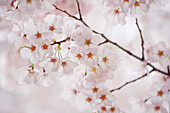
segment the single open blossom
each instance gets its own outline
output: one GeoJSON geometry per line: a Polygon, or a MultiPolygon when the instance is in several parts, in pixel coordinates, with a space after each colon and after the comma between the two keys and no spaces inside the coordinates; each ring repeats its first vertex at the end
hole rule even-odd
{"type": "Polygon", "coordinates": [[[39,59],[38,46],[34,45],[29,45],[31,46],[24,46],[22,49],[21,47],[20,54],[23,58],[29,59],[32,63],[37,63],[39,59]]]}
{"type": "Polygon", "coordinates": [[[170,100],[170,98],[168,98],[169,93],[168,92],[168,88],[164,87],[162,87],[164,86],[158,83],[154,83],[152,86],[152,87],[149,92],[150,97],[153,99],[155,99],[161,102],[170,100]]]}
{"type": "Polygon", "coordinates": [[[126,22],[125,20],[126,14],[123,12],[122,11],[118,6],[118,8],[114,8],[108,9],[108,17],[109,21],[113,24],[119,24],[123,25],[127,23],[126,22]]]}
{"type": "Polygon", "coordinates": [[[116,64],[118,61],[118,55],[115,53],[109,50],[111,49],[107,46],[101,46],[99,50],[100,62],[100,67],[101,67],[103,71],[107,71],[110,70],[115,71],[117,69],[117,65],[116,64]]]}
{"type": "Polygon", "coordinates": [[[153,46],[149,48],[148,55],[148,60],[152,62],[159,62],[163,63],[164,60],[166,56],[165,55],[165,51],[167,48],[166,44],[163,42],[159,42],[158,44],[153,46]]]}
{"type": "Polygon", "coordinates": [[[77,98],[79,108],[77,108],[81,111],[85,111],[84,110],[91,112],[93,109],[94,99],[96,99],[92,96],[94,95],[89,95],[79,94],[77,98]]]}
{"type": "Polygon", "coordinates": [[[146,3],[145,1],[147,0],[135,0],[131,8],[130,9],[130,14],[136,17],[140,17],[144,15],[144,14],[148,12],[149,8],[149,7],[146,3]]]}
{"type": "Polygon", "coordinates": [[[78,64],[70,60],[69,57],[65,57],[67,58],[62,59],[60,65],[60,70],[65,74],[72,74],[74,72],[74,68],[78,66],[78,64]]]}
{"type": "Polygon", "coordinates": [[[168,48],[164,50],[164,57],[162,57],[159,61],[160,64],[166,68],[169,66],[170,66],[170,48],[168,48]]]}
{"type": "Polygon", "coordinates": [[[53,74],[51,73],[57,73],[57,72],[59,68],[60,62],[61,62],[60,59],[59,59],[56,57],[50,57],[48,58],[38,64],[42,67],[43,67],[46,72],[46,73],[51,74],[49,73],[53,74]]]}
{"type": "Polygon", "coordinates": [[[98,63],[99,58],[97,54],[98,51],[97,48],[90,48],[92,49],[88,49],[84,52],[85,54],[83,61],[84,64],[90,65],[94,65],[98,63]]]}
{"type": "Polygon", "coordinates": [[[82,49],[85,49],[97,47],[100,42],[101,44],[102,38],[100,36],[93,34],[91,29],[82,27],[77,28],[80,30],[82,34],[80,35],[81,34],[76,34],[79,35],[75,37],[77,38],[73,38],[74,41],[77,46],[82,49]]]}
{"type": "Polygon", "coordinates": [[[71,47],[73,48],[70,48],[70,52],[73,56],[75,60],[80,62],[81,63],[84,58],[85,55],[83,51],[75,47],[71,47]]]}
{"type": "Polygon", "coordinates": [[[144,102],[145,100],[141,98],[137,97],[132,97],[129,99],[129,103],[133,106],[132,108],[134,112],[142,113],[146,113],[147,109],[146,103],[144,102]]]}
{"type": "Polygon", "coordinates": [[[18,74],[19,72],[18,77],[18,82],[21,84],[26,84],[36,86],[38,83],[38,79],[39,73],[36,71],[35,71],[33,66],[26,66],[24,67],[23,67],[19,69],[18,70],[18,74]]]}
{"type": "Polygon", "coordinates": [[[23,23],[21,21],[19,22],[18,23],[13,25],[12,31],[13,32],[9,33],[8,38],[9,42],[14,43],[15,47],[17,50],[21,48],[19,47],[23,47],[25,45],[29,44],[29,41],[27,35],[26,29],[23,23]]]}
{"type": "Polygon", "coordinates": [[[69,102],[74,102],[79,94],[80,93],[78,87],[77,88],[77,83],[72,83],[76,80],[78,79],[74,79],[70,81],[68,82],[70,83],[65,84],[64,91],[63,90],[62,95],[65,100],[69,100],[69,102]]]}
{"type": "Polygon", "coordinates": [[[128,13],[130,8],[133,3],[133,0],[121,0],[120,7],[122,11],[123,12],[127,14],[128,13]]]}
{"type": "Polygon", "coordinates": [[[48,40],[44,40],[39,46],[40,47],[39,50],[39,60],[41,61],[46,58],[46,57],[51,56],[54,54],[53,51],[53,49],[51,45],[50,45],[48,40]]]}
{"type": "Polygon", "coordinates": [[[97,94],[96,96],[98,100],[96,101],[100,103],[105,103],[110,105],[112,103],[117,99],[113,96],[115,95],[113,95],[108,91],[106,90],[108,89],[102,89],[104,90],[100,90],[97,94]]]}
{"type": "Polygon", "coordinates": [[[155,99],[152,103],[152,105],[148,105],[148,109],[146,113],[168,113],[167,110],[163,107],[162,103],[156,100],[155,99]]]}
{"type": "Polygon", "coordinates": [[[44,20],[45,24],[46,22],[47,24],[46,28],[47,26],[47,30],[51,31],[53,33],[61,33],[62,16],[61,18],[61,16],[53,14],[48,14],[44,20]]]}

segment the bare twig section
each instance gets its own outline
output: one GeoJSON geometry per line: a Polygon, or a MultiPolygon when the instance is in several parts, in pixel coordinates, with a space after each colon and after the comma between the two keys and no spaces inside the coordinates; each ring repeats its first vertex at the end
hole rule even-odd
{"type": "Polygon", "coordinates": [[[154,71],[161,73],[169,77],[170,77],[170,74],[159,69],[154,66],[150,63],[148,63],[146,64],[153,68],[154,71]]]}
{"type": "Polygon", "coordinates": [[[170,74],[170,66],[168,64],[167,69],[169,76],[170,74]]]}
{"type": "Polygon", "coordinates": [[[106,43],[108,43],[108,41],[106,40],[102,42],[97,45],[100,46],[106,43]]]}
{"type": "MultiPolygon", "coordinates": [[[[124,52],[131,56],[140,61],[145,62],[144,57],[144,40],[142,43],[142,45],[141,43],[143,50],[142,48],[143,57],[141,58],[138,56],[132,53],[132,52],[118,44],[119,43],[114,42],[107,38],[104,34],[97,31],[93,29],[82,19],[80,19],[72,15],[66,11],[59,8],[55,5],[53,3],[53,5],[56,9],[57,10],[58,10],[64,13],[70,17],[76,20],[81,22],[82,23],[87,27],[93,30],[92,31],[92,32],[99,35],[105,39],[105,42],[103,43],[107,43],[106,42],[111,44],[117,47],[124,52]]],[[[170,76],[170,74],[159,69],[155,67],[150,63],[149,62],[146,64],[153,68],[153,70],[168,76],[170,76]]],[[[137,25],[140,33],[141,39],[142,41],[143,39],[143,37],[140,29],[138,25],[138,22],[137,25]]]]}
{"type": "Polygon", "coordinates": [[[80,20],[83,20],[80,8],[80,4],[78,0],[76,0],[77,5],[80,18],[80,20]]]}
{"type": "Polygon", "coordinates": [[[144,43],[144,39],[142,33],[142,32],[139,26],[138,19],[136,17],[136,24],[140,34],[141,41],[142,53],[142,60],[145,60],[144,50],[145,52],[144,43]]]}
{"type": "Polygon", "coordinates": [[[61,41],[57,42],[55,41],[51,44],[49,45],[55,45],[56,44],[61,45],[61,43],[63,43],[71,39],[70,38],[70,37],[67,38],[61,41]]]}
{"type": "Polygon", "coordinates": [[[146,76],[154,71],[154,69],[152,69],[149,73],[145,73],[145,74],[135,79],[128,82],[127,82],[121,86],[117,88],[110,90],[110,92],[113,92],[121,89],[130,84],[142,79],[142,78],[146,77],[146,76]]]}
{"type": "Polygon", "coordinates": [[[65,10],[63,10],[59,8],[55,5],[54,4],[52,5],[56,8],[55,9],[60,11],[66,14],[70,17],[76,19],[74,20],[78,20],[80,19],[72,15],[65,10]]]}

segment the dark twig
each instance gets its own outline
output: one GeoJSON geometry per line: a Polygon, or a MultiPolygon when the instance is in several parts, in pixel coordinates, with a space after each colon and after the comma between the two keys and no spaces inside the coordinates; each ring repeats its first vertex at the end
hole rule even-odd
{"type": "Polygon", "coordinates": [[[56,44],[61,45],[61,43],[63,43],[71,39],[70,38],[70,37],[67,38],[61,41],[57,42],[55,41],[51,44],[49,45],[55,45],[56,44]]]}
{"type": "MultiPolygon", "coordinates": [[[[142,59],[144,58],[141,58],[138,56],[132,53],[132,52],[121,46],[117,43],[112,41],[105,36],[104,34],[92,29],[92,32],[99,35],[105,39],[106,41],[105,42],[111,43],[113,45],[117,47],[124,52],[133,57],[139,60],[140,61],[144,62],[146,61],[142,59]]],[[[70,14],[66,11],[59,8],[53,4],[53,5],[56,9],[57,10],[58,10],[66,14],[70,17],[81,22],[87,27],[91,29],[87,23],[83,20],[76,17],[70,14]]],[[[153,68],[153,70],[168,76],[170,76],[170,74],[163,71],[155,67],[150,63],[149,62],[146,64],[153,68]]],[[[140,28],[139,31],[141,31],[140,28]]],[[[142,34],[141,36],[143,37],[142,34]]]]}
{"type": "Polygon", "coordinates": [[[100,46],[106,43],[108,43],[108,41],[106,40],[102,42],[97,45],[100,46]]]}
{"type": "Polygon", "coordinates": [[[138,19],[136,17],[136,24],[140,34],[141,41],[142,53],[142,60],[145,60],[144,50],[145,52],[144,44],[144,40],[141,29],[140,28],[138,23],[138,19]]]}
{"type": "Polygon", "coordinates": [[[80,8],[80,4],[78,0],[76,0],[77,5],[80,18],[80,20],[83,20],[80,8]]]}
{"type": "Polygon", "coordinates": [[[110,92],[113,92],[121,89],[129,84],[133,83],[145,77],[149,74],[153,72],[154,70],[153,68],[149,73],[145,73],[145,74],[135,79],[128,82],[127,82],[121,86],[117,88],[110,90],[110,92]]]}
{"type": "Polygon", "coordinates": [[[80,19],[72,15],[65,10],[63,10],[59,8],[55,5],[54,4],[52,5],[56,8],[55,9],[60,11],[66,14],[70,17],[76,19],[74,20],[78,20],[80,19]]]}
{"type": "Polygon", "coordinates": [[[167,69],[169,76],[170,74],[170,66],[168,64],[167,69]]]}

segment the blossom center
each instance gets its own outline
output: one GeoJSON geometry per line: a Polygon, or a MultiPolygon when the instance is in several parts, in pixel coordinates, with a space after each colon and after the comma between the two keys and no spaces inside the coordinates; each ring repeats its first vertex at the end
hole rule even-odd
{"type": "Polygon", "coordinates": [[[124,2],[129,2],[129,0],[124,0],[124,2]]]}
{"type": "Polygon", "coordinates": [[[93,100],[89,97],[87,97],[86,101],[88,101],[89,103],[93,100]]]}
{"type": "Polygon", "coordinates": [[[163,56],[164,55],[164,51],[158,51],[158,53],[157,53],[159,57],[163,56]]]}
{"type": "Polygon", "coordinates": [[[106,99],[106,95],[101,95],[100,99],[103,101],[106,99]]]}
{"type": "Polygon", "coordinates": [[[88,58],[92,58],[93,54],[90,52],[87,54],[88,58]]]}
{"type": "Polygon", "coordinates": [[[62,62],[63,69],[64,68],[66,68],[64,67],[68,64],[66,62],[62,62]]]}
{"type": "Polygon", "coordinates": [[[76,96],[77,94],[77,90],[75,89],[74,88],[73,92],[76,96]]]}
{"type": "Polygon", "coordinates": [[[36,35],[37,39],[42,37],[42,34],[38,32],[37,33],[36,35]]]}
{"type": "Polygon", "coordinates": [[[96,72],[96,68],[92,68],[92,72],[96,73],[94,72],[96,72]]]}
{"type": "Polygon", "coordinates": [[[92,45],[91,40],[91,39],[87,40],[85,40],[86,42],[85,43],[88,47],[91,43],[92,45]]]}
{"type": "Polygon", "coordinates": [[[77,57],[79,59],[83,58],[82,57],[82,55],[81,54],[77,54],[76,58],[77,57]]]}
{"type": "Polygon", "coordinates": [[[161,107],[157,106],[155,107],[155,111],[157,111],[161,109],[159,108],[161,107]]]}
{"type": "Polygon", "coordinates": [[[104,57],[103,59],[103,63],[104,61],[106,63],[108,59],[106,58],[108,57],[104,57]]]}
{"type": "Polygon", "coordinates": [[[55,27],[53,26],[49,26],[49,30],[54,31],[55,29],[55,27]]]}
{"type": "Polygon", "coordinates": [[[51,62],[55,63],[57,60],[52,58],[51,57],[51,62]]]}
{"type": "Polygon", "coordinates": [[[29,2],[30,4],[32,0],[27,0],[27,5],[29,2]]]}
{"type": "Polygon", "coordinates": [[[14,4],[14,2],[17,0],[13,0],[10,4],[11,7],[15,7],[14,4]]]}
{"type": "Polygon", "coordinates": [[[45,44],[41,47],[44,49],[48,49],[48,45],[45,44]]]}
{"type": "Polygon", "coordinates": [[[32,52],[35,51],[36,48],[37,47],[32,45],[30,48],[32,52]]]}
{"type": "Polygon", "coordinates": [[[104,107],[101,107],[102,112],[103,111],[106,111],[106,107],[102,106],[104,107]]]}
{"type": "Polygon", "coordinates": [[[134,3],[135,7],[140,6],[139,2],[135,1],[137,2],[134,3]]]}
{"type": "Polygon", "coordinates": [[[163,94],[162,90],[158,91],[157,94],[158,96],[162,96],[163,94]]]}
{"type": "Polygon", "coordinates": [[[109,111],[114,112],[115,111],[115,107],[113,107],[109,109],[111,110],[109,111]]]}
{"type": "Polygon", "coordinates": [[[119,10],[115,10],[115,14],[119,14],[119,10]]]}
{"type": "Polygon", "coordinates": [[[98,88],[94,87],[93,90],[94,93],[98,92],[98,88]]]}

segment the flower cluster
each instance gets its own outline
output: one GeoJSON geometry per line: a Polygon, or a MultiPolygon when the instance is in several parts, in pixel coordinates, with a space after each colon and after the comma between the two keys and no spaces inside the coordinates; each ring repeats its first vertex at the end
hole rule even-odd
{"type": "MultiPolygon", "coordinates": [[[[132,52],[107,38],[103,33],[98,32],[88,26],[90,26],[84,20],[84,18],[81,14],[81,9],[78,0],[73,2],[72,0],[0,0],[0,6],[3,10],[0,11],[4,20],[11,22],[11,31],[8,35],[9,42],[11,42],[13,50],[20,55],[24,62],[20,68],[16,70],[17,80],[19,84],[29,85],[37,87],[40,86],[49,87],[58,80],[64,81],[65,88],[62,94],[64,98],[72,103],[76,103],[80,111],[83,111],[91,113],[125,113],[116,105],[116,97],[111,93],[116,90],[119,90],[125,86],[140,79],[145,77],[148,73],[136,79],[126,83],[122,86],[118,88],[110,90],[106,85],[106,81],[114,79],[114,72],[118,69],[119,55],[112,49],[108,43],[115,45],[119,49],[142,62],[151,67],[153,71],[156,71],[166,75],[157,82],[153,83],[152,87],[149,91],[147,100],[141,100],[137,98],[133,98],[130,102],[133,106],[133,110],[138,113],[167,113],[168,111],[166,107],[170,102],[170,86],[169,88],[170,81],[169,77],[170,71],[170,48],[164,42],[160,42],[156,45],[152,46],[145,51],[143,37],[136,18],[136,22],[142,41],[141,45],[142,47],[142,58],[132,53],[132,52]],[[65,4],[61,5],[70,9],[75,13],[75,6],[77,6],[79,17],[72,15],[66,11],[54,6],[57,4],[65,4]],[[163,71],[153,66],[152,64],[157,63],[163,71]],[[65,17],[61,12],[70,17],[65,17]],[[60,12],[55,11],[57,8],[60,12]]],[[[109,18],[115,24],[120,24],[124,25],[126,16],[130,15],[134,17],[138,17],[143,15],[148,12],[149,9],[152,5],[161,6],[162,4],[160,0],[102,0],[109,18]]],[[[81,0],[83,5],[88,6],[83,0],[81,0]]]]}
{"type": "Polygon", "coordinates": [[[148,59],[148,61],[155,63],[159,63],[162,67],[163,65],[163,68],[168,68],[166,67],[170,66],[170,47],[166,47],[168,46],[163,42],[159,42],[159,43],[147,49],[148,59]]]}
{"type": "Polygon", "coordinates": [[[105,11],[109,20],[114,24],[122,24],[122,25],[126,24],[125,17],[131,15],[129,16],[136,17],[140,17],[147,13],[149,10],[150,6],[155,6],[160,7],[162,4],[160,0],[103,0],[102,3],[103,3],[105,7],[105,11]]]}
{"type": "Polygon", "coordinates": [[[134,97],[130,99],[130,103],[133,105],[133,109],[135,112],[144,113],[168,113],[168,109],[167,109],[169,105],[170,99],[170,91],[169,93],[170,89],[169,85],[170,83],[170,79],[164,76],[161,76],[158,81],[157,81],[153,83],[151,88],[148,92],[148,98],[144,100],[139,98],[134,97]]]}
{"type": "MultiPolygon", "coordinates": [[[[151,88],[149,89],[148,94],[148,98],[144,100],[143,99],[135,98],[135,97],[130,100],[130,102],[133,106],[133,110],[136,112],[138,111],[142,111],[139,113],[168,113],[167,106],[169,105],[170,99],[170,88],[169,83],[170,85],[170,81],[169,77],[162,75],[161,76],[157,75],[159,77],[155,79],[157,80],[155,81],[153,81],[151,88]]],[[[148,62],[149,61],[153,63],[158,63],[163,69],[168,70],[169,70],[170,62],[169,47],[164,43],[166,42],[159,42],[159,43],[150,47],[146,50],[148,62]]],[[[153,80],[154,80],[155,76],[154,78],[153,76],[153,80]]]]}
{"type": "MultiPolygon", "coordinates": [[[[15,50],[19,52],[22,57],[30,62],[27,65],[19,69],[17,74],[18,78],[18,82],[21,84],[27,84],[35,86],[44,86],[48,87],[59,77],[63,77],[63,75],[75,75],[80,79],[75,81],[76,86],[71,88],[73,88],[71,93],[78,96],[76,97],[79,102],[82,102],[82,110],[87,108],[91,108],[90,112],[94,111],[97,112],[120,112],[119,108],[114,105],[115,98],[110,92],[108,88],[104,88],[103,86],[107,80],[113,78],[113,72],[117,69],[118,55],[109,48],[109,46],[98,46],[103,40],[100,36],[93,33],[91,29],[86,27],[80,23],[74,21],[66,18],[66,19],[58,15],[53,14],[49,14],[45,16],[42,22],[35,22],[33,18],[29,18],[28,21],[23,22],[19,22],[13,26],[12,31],[9,35],[9,41],[14,44],[15,50]],[[77,73],[76,72],[77,70],[81,70],[81,72],[77,73]],[[79,73],[83,73],[82,75],[79,73]]],[[[66,98],[72,99],[71,94],[67,92],[67,95],[70,94],[70,96],[66,96],[66,98]]]]}

